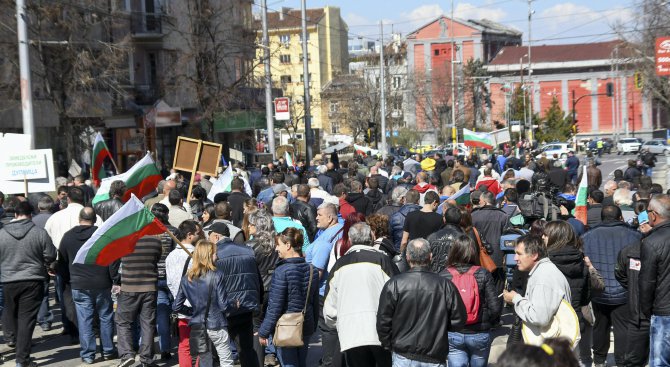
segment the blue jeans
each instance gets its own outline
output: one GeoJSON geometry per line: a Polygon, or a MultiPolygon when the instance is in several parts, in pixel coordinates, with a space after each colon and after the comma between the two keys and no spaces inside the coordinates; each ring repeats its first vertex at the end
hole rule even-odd
{"type": "Polygon", "coordinates": [[[487,366],[491,343],[491,338],[490,333],[486,332],[471,334],[466,334],[454,332],[448,332],[449,347],[448,362],[449,367],[469,366],[474,367],[483,367],[487,366]]]}
{"type": "Polygon", "coordinates": [[[170,322],[170,316],[172,308],[172,297],[165,280],[158,280],[157,303],[156,320],[159,339],[159,348],[161,353],[170,351],[171,347],[170,322]]]}
{"type": "Polygon", "coordinates": [[[81,350],[80,354],[81,358],[95,359],[96,347],[96,337],[93,327],[93,322],[94,314],[96,311],[100,321],[100,336],[104,355],[110,355],[115,352],[115,348],[113,340],[114,331],[113,306],[110,289],[102,289],[84,290],[72,289],[72,295],[76,309],[79,331],[79,337],[81,345],[81,350]]]}
{"type": "Polygon", "coordinates": [[[655,367],[670,366],[670,316],[660,316],[652,315],[650,326],[650,346],[649,367],[655,367]]]}
{"type": "Polygon", "coordinates": [[[305,345],[301,347],[276,347],[277,354],[277,358],[278,358],[282,367],[307,367],[306,358],[307,360],[308,345],[308,341],[309,337],[304,337],[305,345]]]}
{"type": "Polygon", "coordinates": [[[77,330],[75,326],[68,318],[65,311],[66,308],[63,294],[65,289],[66,284],[60,275],[56,275],[55,280],[55,288],[61,312],[61,319],[63,328],[63,332],[70,335],[76,335],[77,330]]]}
{"type": "Polygon", "coordinates": [[[446,367],[446,363],[430,363],[417,361],[406,358],[398,354],[394,353],[392,355],[392,366],[395,367],[446,367]]]}

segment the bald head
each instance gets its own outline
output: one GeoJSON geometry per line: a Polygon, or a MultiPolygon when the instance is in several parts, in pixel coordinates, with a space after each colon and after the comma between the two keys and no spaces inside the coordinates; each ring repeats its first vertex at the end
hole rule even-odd
{"type": "Polygon", "coordinates": [[[85,207],[80,211],[79,216],[79,224],[81,225],[85,225],[92,226],[96,221],[96,215],[94,209],[90,207],[85,207]]]}
{"type": "Polygon", "coordinates": [[[164,183],[163,187],[163,191],[162,193],[166,196],[168,196],[171,190],[177,189],[176,188],[176,181],[174,180],[168,180],[164,183]]]}

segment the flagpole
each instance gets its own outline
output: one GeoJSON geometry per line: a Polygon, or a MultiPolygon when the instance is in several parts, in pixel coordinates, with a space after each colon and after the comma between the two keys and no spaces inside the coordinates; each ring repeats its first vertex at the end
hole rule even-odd
{"type": "Polygon", "coordinates": [[[192,257],[192,253],[172,234],[168,229],[166,232],[181,248],[191,257],[192,257]]]}

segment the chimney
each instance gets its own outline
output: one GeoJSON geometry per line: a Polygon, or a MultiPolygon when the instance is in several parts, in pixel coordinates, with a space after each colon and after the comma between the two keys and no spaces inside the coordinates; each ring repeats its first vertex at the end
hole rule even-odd
{"type": "Polygon", "coordinates": [[[282,7],[280,12],[279,13],[279,19],[280,21],[284,21],[285,20],[285,16],[288,15],[288,14],[291,9],[292,8],[286,7],[282,7]]]}

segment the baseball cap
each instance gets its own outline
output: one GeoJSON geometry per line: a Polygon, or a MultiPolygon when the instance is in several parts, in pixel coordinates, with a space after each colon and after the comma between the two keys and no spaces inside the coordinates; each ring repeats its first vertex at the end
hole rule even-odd
{"type": "Polygon", "coordinates": [[[230,236],[230,231],[228,227],[225,223],[219,222],[214,222],[209,228],[210,233],[215,233],[228,237],[230,236]]]}

